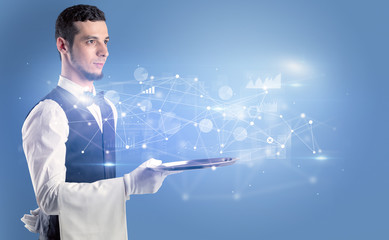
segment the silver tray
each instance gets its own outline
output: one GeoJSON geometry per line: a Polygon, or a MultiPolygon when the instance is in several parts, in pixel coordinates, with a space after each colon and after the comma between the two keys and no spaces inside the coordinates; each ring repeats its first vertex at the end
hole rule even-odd
{"type": "Polygon", "coordinates": [[[155,170],[170,171],[179,171],[188,170],[199,169],[215,167],[219,167],[231,165],[235,163],[237,159],[238,158],[224,157],[222,158],[216,158],[200,159],[184,161],[168,162],[155,167],[155,170]]]}

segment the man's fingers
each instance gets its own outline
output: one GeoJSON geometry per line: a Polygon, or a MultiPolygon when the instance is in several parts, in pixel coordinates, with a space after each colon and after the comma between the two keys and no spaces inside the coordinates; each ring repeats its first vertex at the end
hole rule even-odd
{"type": "Polygon", "coordinates": [[[24,224],[29,225],[35,227],[35,225],[38,219],[38,216],[28,215],[30,214],[25,214],[21,219],[21,220],[24,224]]]}

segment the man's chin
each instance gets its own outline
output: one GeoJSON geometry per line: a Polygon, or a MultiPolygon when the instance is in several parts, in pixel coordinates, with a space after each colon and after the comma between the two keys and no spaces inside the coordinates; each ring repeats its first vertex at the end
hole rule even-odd
{"type": "Polygon", "coordinates": [[[90,81],[102,80],[100,79],[102,79],[104,75],[103,72],[102,72],[98,74],[88,72],[84,71],[83,72],[84,77],[90,81]]]}

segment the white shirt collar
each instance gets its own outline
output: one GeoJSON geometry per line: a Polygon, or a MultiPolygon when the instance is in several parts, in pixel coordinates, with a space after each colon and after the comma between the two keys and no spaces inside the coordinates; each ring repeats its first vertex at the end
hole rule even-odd
{"type": "MultiPolygon", "coordinates": [[[[89,91],[90,91],[90,88],[81,86],[78,84],[68,79],[61,75],[59,77],[58,86],[59,86],[69,92],[73,95],[78,98],[80,98],[84,96],[84,92],[89,91]]],[[[96,91],[94,86],[93,85],[92,91],[93,95],[96,95],[96,91]]]]}

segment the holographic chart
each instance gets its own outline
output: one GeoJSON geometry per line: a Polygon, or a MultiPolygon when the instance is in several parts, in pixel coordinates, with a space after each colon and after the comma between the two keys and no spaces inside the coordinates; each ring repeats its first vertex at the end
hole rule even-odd
{"type": "MultiPolygon", "coordinates": [[[[245,189],[252,187],[252,179],[257,174],[264,174],[263,166],[270,162],[281,165],[289,171],[305,177],[297,184],[315,184],[317,179],[314,174],[300,170],[300,164],[293,159],[300,157],[292,154],[294,148],[298,149],[298,153],[315,161],[326,161],[327,155],[320,145],[320,137],[315,134],[317,127],[332,130],[330,126],[311,116],[309,112],[297,111],[288,102],[284,88],[296,86],[296,82],[288,80],[282,72],[274,70],[242,72],[238,77],[231,77],[220,69],[216,68],[201,77],[196,75],[182,75],[175,73],[152,74],[145,67],[137,66],[129,80],[123,81],[110,80],[110,84],[100,87],[108,90],[104,95],[117,106],[118,114],[116,149],[119,160],[118,168],[128,165],[135,167],[149,158],[161,159],[165,162],[205,158],[226,157],[235,157],[239,159],[236,164],[220,171],[227,173],[229,179],[235,179],[234,186],[228,194],[213,192],[214,196],[202,193],[203,186],[200,182],[207,178],[207,171],[191,173],[197,181],[181,181],[186,183],[174,183],[174,187],[183,200],[195,198],[224,197],[236,199],[254,194],[256,191],[248,193],[245,189]],[[195,184],[200,190],[195,194],[188,194],[188,189],[193,189],[195,184]],[[236,185],[236,178],[240,184],[236,185]]],[[[219,170],[214,167],[211,171],[219,170]]]]}

